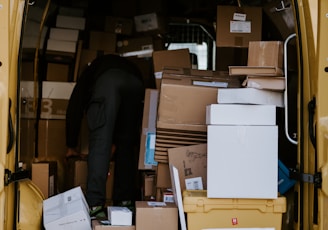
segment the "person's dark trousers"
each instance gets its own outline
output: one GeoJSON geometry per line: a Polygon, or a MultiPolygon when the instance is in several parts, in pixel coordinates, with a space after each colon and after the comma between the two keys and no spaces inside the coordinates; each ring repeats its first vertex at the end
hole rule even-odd
{"type": "Polygon", "coordinates": [[[144,95],[144,89],[142,81],[135,76],[118,69],[111,69],[100,75],[95,84],[87,111],[87,117],[89,129],[89,139],[88,172],[86,198],[90,207],[104,205],[106,200],[106,183],[111,156],[111,149],[113,142],[116,145],[113,200],[135,200],[135,190],[137,167],[134,147],[138,142],[140,137],[139,133],[143,108],[142,102],[144,95]]]}

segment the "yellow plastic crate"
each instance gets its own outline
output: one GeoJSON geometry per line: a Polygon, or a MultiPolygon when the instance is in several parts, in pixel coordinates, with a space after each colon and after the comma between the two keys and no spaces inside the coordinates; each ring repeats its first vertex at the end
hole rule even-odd
{"type": "Polygon", "coordinates": [[[243,199],[211,198],[207,198],[207,191],[203,190],[185,190],[183,193],[183,202],[184,212],[187,213],[187,222],[188,230],[202,230],[210,228],[271,228],[277,230],[281,230],[282,220],[282,214],[286,212],[286,197],[279,197],[276,199],[243,199]]]}

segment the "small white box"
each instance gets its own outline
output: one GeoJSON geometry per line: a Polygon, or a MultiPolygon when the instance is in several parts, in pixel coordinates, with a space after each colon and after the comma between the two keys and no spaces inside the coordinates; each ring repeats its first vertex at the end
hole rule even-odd
{"type": "Polygon", "coordinates": [[[143,32],[158,29],[159,27],[158,18],[156,13],[149,13],[151,14],[147,14],[139,15],[135,16],[134,19],[136,30],[138,32],[143,32]]]}
{"type": "Polygon", "coordinates": [[[56,27],[61,28],[66,28],[73,29],[84,30],[85,28],[85,24],[86,20],[84,17],[68,16],[61,15],[57,15],[56,20],[56,27]]]}
{"type": "Polygon", "coordinates": [[[87,230],[91,230],[91,220],[89,214],[89,208],[82,191],[80,187],[76,187],[65,192],[54,196],[47,199],[43,201],[43,218],[44,226],[46,230],[71,229],[87,230]]]}
{"type": "Polygon", "coordinates": [[[206,124],[211,125],[276,125],[276,106],[272,105],[249,105],[243,104],[245,105],[237,104],[211,104],[206,107],[206,124]]]}
{"type": "Polygon", "coordinates": [[[64,41],[60,40],[48,39],[47,44],[47,50],[50,51],[57,51],[62,52],[75,53],[76,51],[76,42],[70,41],[64,41]]]}
{"type": "Polygon", "coordinates": [[[111,225],[132,226],[132,211],[130,210],[126,207],[113,206],[109,206],[107,207],[108,211],[108,219],[111,223],[111,225]]]}
{"type": "Polygon", "coordinates": [[[273,199],[277,198],[278,192],[278,126],[236,126],[208,125],[208,136],[207,151],[208,155],[207,164],[207,196],[210,198],[242,198],[265,199],[273,199]]]}
{"type": "Polygon", "coordinates": [[[284,107],[284,96],[283,92],[274,91],[257,89],[253,88],[237,88],[221,89],[222,88],[218,89],[218,93],[217,102],[220,104],[252,104],[271,105],[275,105],[278,107],[284,107]]]}
{"type": "Polygon", "coordinates": [[[49,37],[51,39],[57,40],[70,41],[77,42],[78,40],[79,34],[79,30],[75,29],[59,28],[50,28],[50,32],[49,37]]]}

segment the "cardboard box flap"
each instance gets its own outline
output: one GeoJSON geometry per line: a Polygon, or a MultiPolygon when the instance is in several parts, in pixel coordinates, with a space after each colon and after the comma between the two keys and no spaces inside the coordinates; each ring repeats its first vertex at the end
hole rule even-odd
{"type": "Polygon", "coordinates": [[[224,72],[220,71],[216,72],[217,71],[201,70],[197,70],[185,68],[175,68],[165,68],[163,72],[162,84],[169,84],[186,85],[190,86],[190,85],[210,87],[219,87],[223,88],[234,87],[241,87],[241,82],[239,76],[230,76],[224,72]]]}
{"type": "Polygon", "coordinates": [[[284,75],[283,70],[275,66],[229,66],[229,75],[232,76],[244,75],[263,76],[282,76],[284,75]]]}

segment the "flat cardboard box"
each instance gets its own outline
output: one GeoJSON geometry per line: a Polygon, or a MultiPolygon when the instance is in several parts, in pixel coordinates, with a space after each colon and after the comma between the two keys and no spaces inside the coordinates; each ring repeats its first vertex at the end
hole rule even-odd
{"type": "Polygon", "coordinates": [[[178,210],[177,206],[173,203],[154,202],[142,201],[136,201],[136,229],[149,230],[168,230],[166,229],[174,230],[178,230],[178,210]]]}
{"type": "Polygon", "coordinates": [[[76,187],[65,192],[49,198],[43,201],[43,219],[44,227],[48,230],[55,230],[62,229],[64,225],[66,229],[91,230],[91,220],[89,214],[89,208],[82,191],[80,187],[76,187]]]}
{"type": "Polygon", "coordinates": [[[159,89],[161,84],[162,74],[164,67],[173,67],[190,68],[192,67],[190,57],[189,49],[178,49],[176,50],[164,50],[154,51],[152,56],[153,62],[154,73],[156,82],[156,88],[159,89]]]}
{"type": "Polygon", "coordinates": [[[262,41],[262,7],[243,7],[223,5],[218,5],[217,8],[216,38],[216,47],[248,47],[250,41],[262,41]]]}
{"type": "MultiPolygon", "coordinates": [[[[180,182],[181,190],[182,191],[186,189],[186,179],[190,179],[200,177],[202,178],[202,183],[201,187],[206,190],[207,186],[207,144],[200,144],[198,145],[194,145],[182,147],[168,149],[168,153],[169,163],[170,164],[176,167],[179,172],[179,178],[180,182]]],[[[201,185],[196,185],[199,187],[201,185]]]]}
{"type": "Polygon", "coordinates": [[[267,90],[284,91],[286,82],[284,81],[286,80],[285,77],[275,77],[257,76],[247,76],[247,77],[243,83],[243,86],[249,88],[254,88],[258,89],[267,90]]]}
{"type": "Polygon", "coordinates": [[[89,49],[99,51],[104,51],[114,53],[116,52],[116,43],[117,35],[114,33],[99,31],[90,31],[89,34],[90,34],[89,45],[89,49]]]}
{"type": "Polygon", "coordinates": [[[57,193],[57,162],[55,161],[51,161],[47,162],[41,162],[33,163],[32,166],[32,180],[41,191],[43,194],[45,198],[49,198],[57,193]]]}
{"type": "Polygon", "coordinates": [[[145,164],[147,163],[146,159],[147,153],[151,155],[151,151],[154,151],[155,147],[153,142],[148,141],[146,140],[150,140],[151,136],[155,136],[156,132],[157,106],[158,104],[158,90],[154,89],[149,89],[149,88],[145,90],[145,92],[144,107],[142,125],[142,131],[140,139],[140,147],[139,154],[138,169],[140,170],[151,169],[155,169],[156,164],[145,164]]]}
{"type": "Polygon", "coordinates": [[[49,38],[52,39],[57,40],[70,41],[77,42],[79,37],[79,30],[75,29],[60,28],[52,27],[51,29],[50,27],[50,31],[49,38]]]}
{"type": "Polygon", "coordinates": [[[261,126],[217,125],[208,125],[208,136],[207,187],[207,194],[208,198],[240,198],[263,199],[276,199],[278,194],[278,126],[261,126]]]}
{"type": "Polygon", "coordinates": [[[214,104],[206,106],[206,123],[209,125],[276,125],[276,107],[273,105],[249,105],[243,104],[245,105],[239,104],[214,104]]]}
{"type": "Polygon", "coordinates": [[[217,99],[217,103],[230,104],[253,104],[270,105],[274,105],[278,107],[284,107],[284,96],[283,92],[274,91],[268,90],[263,90],[251,88],[238,88],[234,89],[218,89],[217,99]]]}
{"type": "Polygon", "coordinates": [[[102,224],[99,220],[92,220],[92,230],[136,230],[136,227],[134,226],[115,226],[102,224]]]}
{"type": "Polygon", "coordinates": [[[56,27],[61,28],[76,29],[81,30],[85,30],[86,18],[82,17],[73,16],[57,15],[56,20],[56,27]]]}
{"type": "Polygon", "coordinates": [[[273,66],[229,66],[229,74],[230,76],[239,75],[244,75],[263,76],[282,76],[284,75],[283,70],[277,67],[273,66]]]}
{"type": "Polygon", "coordinates": [[[276,199],[235,199],[237,198],[229,199],[223,199],[207,198],[207,191],[195,191],[187,190],[183,192],[183,207],[187,217],[188,230],[211,229],[222,229],[265,230],[282,230],[282,217],[286,210],[287,201],[285,197],[279,197],[276,199]]]}

